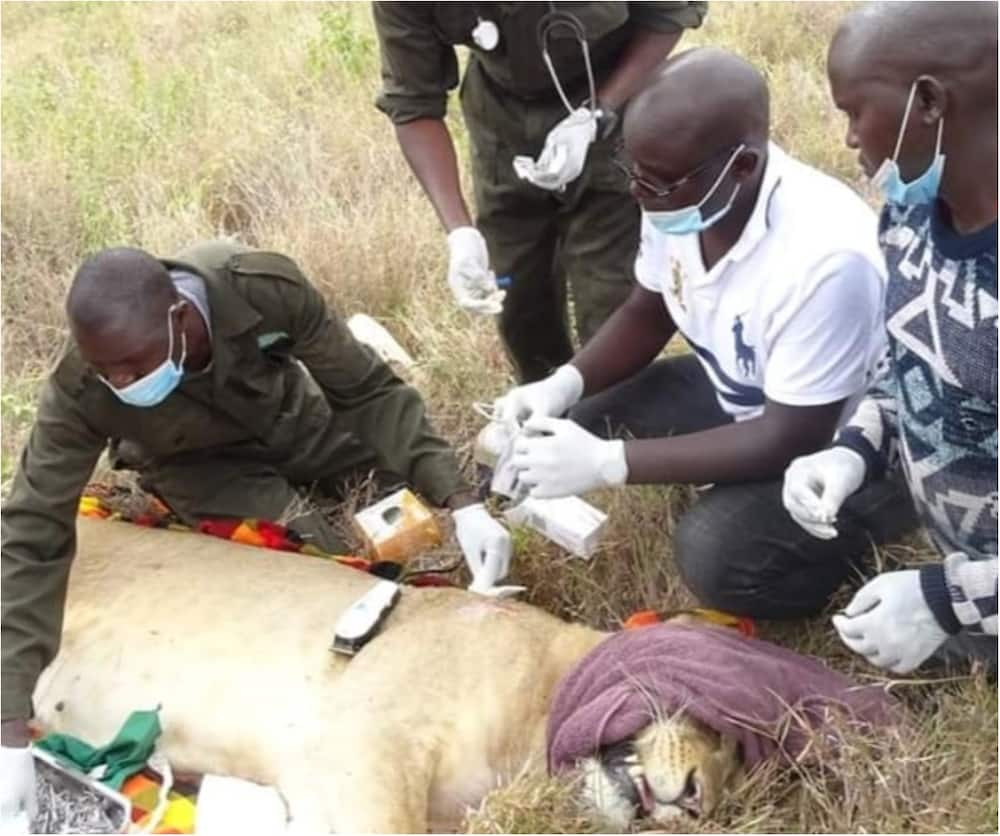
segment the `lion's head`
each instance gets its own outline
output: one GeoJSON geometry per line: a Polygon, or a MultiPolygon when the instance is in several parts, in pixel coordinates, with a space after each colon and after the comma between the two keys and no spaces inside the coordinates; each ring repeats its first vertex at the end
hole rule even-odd
{"type": "Polygon", "coordinates": [[[696,818],[710,813],[739,773],[740,761],[736,742],[720,735],[678,712],[674,716],[657,718],[634,738],[600,750],[597,755],[582,761],[585,801],[609,826],[621,831],[627,830],[634,820],[644,818],[662,822],[683,815],[696,818]]]}

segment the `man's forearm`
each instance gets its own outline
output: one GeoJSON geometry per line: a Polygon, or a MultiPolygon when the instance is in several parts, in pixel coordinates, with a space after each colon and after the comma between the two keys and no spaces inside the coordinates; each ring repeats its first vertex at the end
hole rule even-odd
{"type": "Polygon", "coordinates": [[[779,477],[792,459],[819,450],[828,442],[843,402],[823,406],[793,408],[801,414],[794,424],[768,415],[691,434],[664,438],[625,441],[629,483],[691,483],[695,484],[768,480],[779,477]]]}
{"type": "Polygon", "coordinates": [[[660,352],[677,330],[659,295],[638,286],[628,298],[572,360],[572,364],[580,371],[585,383],[584,395],[592,395],[634,375],[649,364],[660,352]]]}
{"type": "Polygon", "coordinates": [[[671,53],[683,34],[683,30],[671,33],[658,32],[640,29],[633,36],[615,70],[597,92],[598,101],[601,106],[617,111],[647,82],[652,71],[671,53]]]}
{"type": "Polygon", "coordinates": [[[458,227],[472,225],[471,217],[462,195],[457,161],[453,142],[444,121],[439,119],[421,119],[396,126],[397,139],[405,157],[432,204],[446,230],[450,231],[458,227]]]}

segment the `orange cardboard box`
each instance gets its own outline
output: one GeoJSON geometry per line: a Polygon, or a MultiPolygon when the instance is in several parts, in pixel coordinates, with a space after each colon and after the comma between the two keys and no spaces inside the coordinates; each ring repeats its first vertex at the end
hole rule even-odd
{"type": "Polygon", "coordinates": [[[354,522],[365,543],[368,556],[374,560],[385,560],[403,564],[416,554],[442,544],[442,534],[433,513],[409,490],[404,488],[355,514],[354,522]]]}

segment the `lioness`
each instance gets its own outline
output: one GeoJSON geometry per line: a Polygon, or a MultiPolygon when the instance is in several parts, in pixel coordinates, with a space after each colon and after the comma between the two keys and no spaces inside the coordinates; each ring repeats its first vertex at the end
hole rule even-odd
{"type": "MultiPolygon", "coordinates": [[[[561,621],[523,602],[500,602],[456,589],[407,589],[380,633],[352,660],[329,651],[337,616],[375,582],[371,576],[315,558],[256,549],[198,535],[80,519],[78,551],[71,577],[61,652],[40,680],[35,696],[37,720],[45,730],[68,732],[98,744],[108,741],[131,710],[162,705],[163,750],[176,769],[237,776],[277,787],[284,795],[292,818],[310,830],[405,832],[452,829],[460,825],[465,809],[526,765],[544,770],[546,717],[556,683],[607,634],[561,621]]],[[[713,808],[737,767],[735,744],[678,715],[653,721],[630,745],[608,749],[586,766],[586,787],[597,810],[621,828],[643,813],[659,820],[683,812],[698,816],[713,808]]]]}

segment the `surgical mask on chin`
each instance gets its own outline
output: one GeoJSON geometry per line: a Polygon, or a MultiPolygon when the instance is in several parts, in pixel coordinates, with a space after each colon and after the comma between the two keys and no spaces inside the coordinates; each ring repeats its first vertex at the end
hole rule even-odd
{"type": "Polygon", "coordinates": [[[935,153],[932,161],[922,174],[908,183],[903,181],[897,162],[916,90],[916,81],[911,88],[899,133],[893,157],[884,160],[872,178],[872,183],[881,191],[888,202],[900,205],[917,205],[933,201],[938,193],[946,156],[940,152],[943,132],[943,116],[939,121],[935,153]]]}
{"type": "Polygon", "coordinates": [[[115,387],[104,376],[98,376],[122,402],[135,407],[152,407],[162,402],[178,385],[183,375],[183,367],[186,356],[186,335],[182,332],[181,336],[182,352],[179,362],[175,364],[172,359],[174,343],[173,336],[172,313],[180,303],[177,303],[168,310],[168,334],[169,346],[167,356],[163,363],[143,377],[120,389],[115,387]]]}
{"type": "Polygon", "coordinates": [[[701,211],[702,205],[709,200],[719,186],[738,155],[744,150],[745,146],[741,144],[734,152],[712,186],[698,203],[690,206],[672,210],[647,211],[643,213],[655,229],[666,235],[683,235],[697,233],[708,229],[723,217],[731,208],[741,187],[741,183],[736,185],[728,202],[710,217],[704,218],[701,211]]]}

